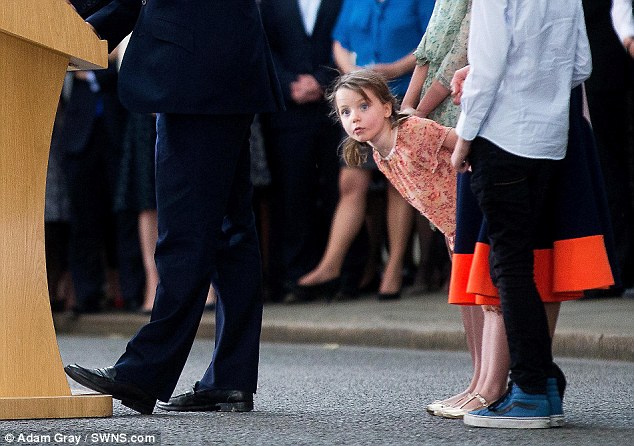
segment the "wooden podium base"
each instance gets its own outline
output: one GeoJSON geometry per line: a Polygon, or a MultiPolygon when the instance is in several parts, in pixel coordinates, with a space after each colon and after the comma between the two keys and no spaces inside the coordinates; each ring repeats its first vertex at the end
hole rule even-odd
{"type": "Polygon", "coordinates": [[[108,417],[112,416],[112,399],[111,395],[93,394],[80,394],[69,396],[31,397],[0,397],[0,420],[38,419],[55,418],[85,418],[108,417]]]}
{"type": "Polygon", "coordinates": [[[46,270],[44,215],[46,174],[52,131],[63,82],[69,63],[79,69],[107,68],[107,42],[100,41],[93,31],[66,2],[58,0],[0,0],[0,126],[0,420],[59,418],[108,417],[112,415],[112,396],[97,394],[73,395],[64,372],[51,314],[46,270]]]}

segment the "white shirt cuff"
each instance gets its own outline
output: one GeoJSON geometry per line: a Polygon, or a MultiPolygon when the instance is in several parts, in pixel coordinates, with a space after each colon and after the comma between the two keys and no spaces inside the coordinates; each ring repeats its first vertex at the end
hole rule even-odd
{"type": "Polygon", "coordinates": [[[462,138],[469,141],[473,140],[478,134],[480,127],[480,123],[469,119],[464,112],[461,112],[456,127],[456,133],[462,138]]]}

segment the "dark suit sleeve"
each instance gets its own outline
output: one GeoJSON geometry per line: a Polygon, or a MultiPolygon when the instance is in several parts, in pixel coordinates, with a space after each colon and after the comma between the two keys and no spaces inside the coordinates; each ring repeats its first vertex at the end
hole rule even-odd
{"type": "Polygon", "coordinates": [[[279,40],[283,38],[283,28],[276,19],[276,15],[274,9],[280,5],[274,5],[272,0],[262,0],[260,3],[260,9],[263,25],[269,44],[275,68],[286,104],[293,102],[290,92],[290,84],[297,79],[296,73],[285,69],[282,58],[279,52],[280,45],[279,40]]]}
{"type": "Polygon", "coordinates": [[[137,0],[114,0],[99,10],[88,18],[87,22],[93,26],[101,38],[108,41],[109,51],[112,51],[125,37],[132,32],[137,20],[142,6],[141,1],[137,0]]]}

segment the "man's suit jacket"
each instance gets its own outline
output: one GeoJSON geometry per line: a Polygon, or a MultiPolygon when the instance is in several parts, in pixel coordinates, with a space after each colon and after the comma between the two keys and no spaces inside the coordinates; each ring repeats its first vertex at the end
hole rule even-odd
{"type": "MultiPolygon", "coordinates": [[[[332,38],[331,34],[339,13],[343,0],[322,0],[318,12],[313,31],[310,36],[306,33],[298,0],[262,0],[260,6],[265,30],[267,34],[288,112],[284,115],[300,113],[310,107],[299,106],[292,101],[290,94],[290,84],[297,79],[298,74],[311,74],[325,90],[338,75],[332,56],[332,38]]],[[[325,102],[318,104],[312,104],[312,109],[319,108],[322,113],[326,109],[325,102]]]]}
{"type": "Polygon", "coordinates": [[[89,82],[72,78],[72,88],[70,96],[64,107],[64,123],[59,130],[59,137],[58,144],[63,152],[76,154],[83,153],[86,149],[93,131],[96,119],[97,101],[101,100],[102,112],[102,118],[105,130],[110,138],[111,150],[114,150],[121,144],[126,113],[117,96],[117,72],[115,66],[111,65],[107,70],[95,71],[95,76],[100,88],[98,93],[91,91],[89,82]]]}
{"type": "Polygon", "coordinates": [[[122,101],[132,111],[190,114],[219,114],[252,113],[278,110],[281,105],[280,92],[256,3],[252,0],[114,0],[87,19],[102,38],[107,39],[111,50],[134,28],[120,71],[119,90],[122,101]]]}

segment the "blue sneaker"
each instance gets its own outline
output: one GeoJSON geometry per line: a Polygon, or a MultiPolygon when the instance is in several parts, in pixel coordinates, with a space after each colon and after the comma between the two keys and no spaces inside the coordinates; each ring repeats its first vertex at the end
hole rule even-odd
{"type": "Polygon", "coordinates": [[[564,425],[565,421],[564,422],[563,402],[560,396],[556,378],[548,378],[547,383],[547,398],[549,402],[550,406],[550,427],[559,427],[564,425]]]}
{"type": "Polygon", "coordinates": [[[527,429],[542,428],[547,428],[551,427],[550,421],[551,411],[549,401],[547,395],[543,394],[529,394],[523,391],[516,385],[512,383],[510,389],[504,398],[488,407],[465,414],[463,420],[466,425],[478,427],[507,428],[527,429]]]}

